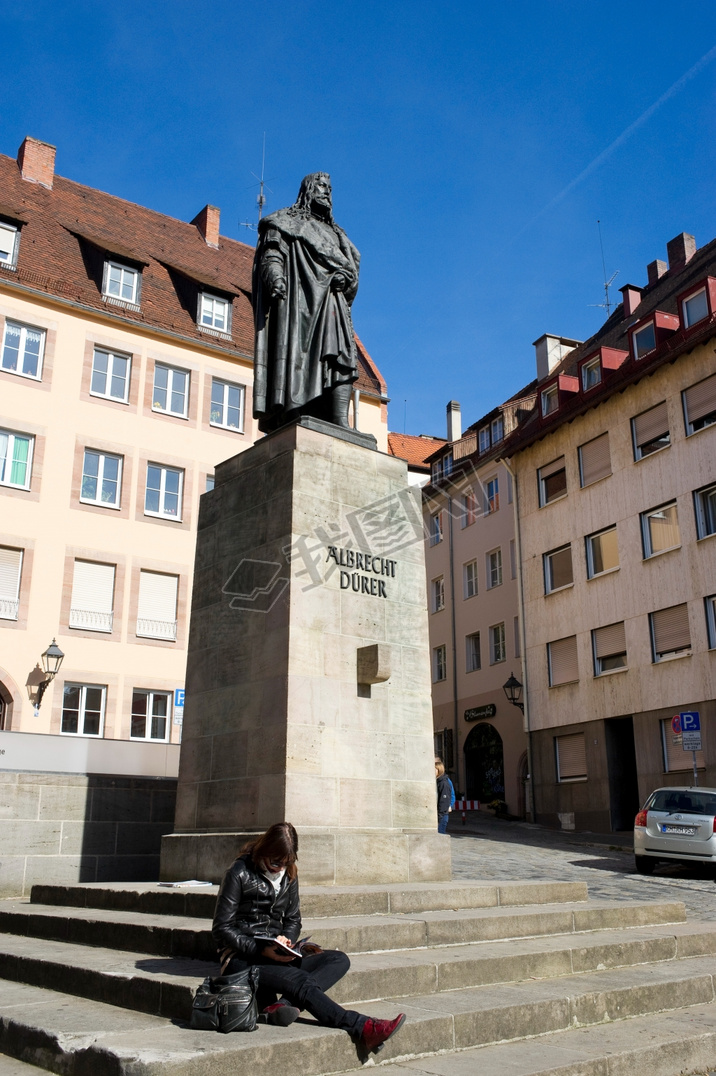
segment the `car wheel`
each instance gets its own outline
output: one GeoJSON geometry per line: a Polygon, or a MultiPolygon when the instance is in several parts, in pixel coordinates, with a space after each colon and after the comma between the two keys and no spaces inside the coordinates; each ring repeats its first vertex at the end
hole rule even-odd
{"type": "Polygon", "coordinates": [[[638,855],[635,855],[635,866],[637,873],[644,875],[651,875],[653,872],[657,863],[656,858],[638,855]]]}

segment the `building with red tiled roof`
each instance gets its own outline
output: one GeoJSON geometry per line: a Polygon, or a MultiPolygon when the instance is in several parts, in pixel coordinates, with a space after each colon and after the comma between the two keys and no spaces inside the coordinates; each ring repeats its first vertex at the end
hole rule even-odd
{"type": "Polygon", "coordinates": [[[410,484],[422,485],[430,479],[430,466],[429,459],[437,450],[446,444],[445,439],[434,437],[430,435],[415,435],[395,433],[388,433],[388,453],[407,462],[409,480],[410,484]]]}

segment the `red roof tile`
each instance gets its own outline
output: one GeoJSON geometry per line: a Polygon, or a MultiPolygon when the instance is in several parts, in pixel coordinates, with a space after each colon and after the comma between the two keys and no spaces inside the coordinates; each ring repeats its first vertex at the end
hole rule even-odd
{"type": "Polygon", "coordinates": [[[388,453],[394,456],[406,460],[410,468],[428,473],[430,472],[430,467],[426,460],[441,447],[447,443],[444,439],[424,435],[420,436],[388,432],[388,453]]]}

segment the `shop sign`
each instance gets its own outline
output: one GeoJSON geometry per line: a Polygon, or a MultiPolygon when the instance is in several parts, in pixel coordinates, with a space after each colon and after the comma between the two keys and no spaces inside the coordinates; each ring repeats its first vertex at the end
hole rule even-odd
{"type": "Polygon", "coordinates": [[[495,717],[496,713],[496,704],[487,704],[482,706],[473,708],[466,709],[464,713],[464,721],[469,722],[495,717]]]}

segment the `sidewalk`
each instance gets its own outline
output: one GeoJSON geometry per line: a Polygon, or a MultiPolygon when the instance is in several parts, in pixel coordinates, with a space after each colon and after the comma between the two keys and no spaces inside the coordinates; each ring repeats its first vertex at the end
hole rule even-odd
{"type": "Polygon", "coordinates": [[[533,823],[498,819],[489,811],[467,811],[465,825],[462,824],[462,816],[460,811],[453,811],[450,816],[448,828],[448,835],[455,837],[462,835],[479,836],[494,840],[511,841],[552,848],[564,848],[575,845],[603,847],[633,851],[633,830],[603,834],[586,831],[557,830],[533,823]]]}

